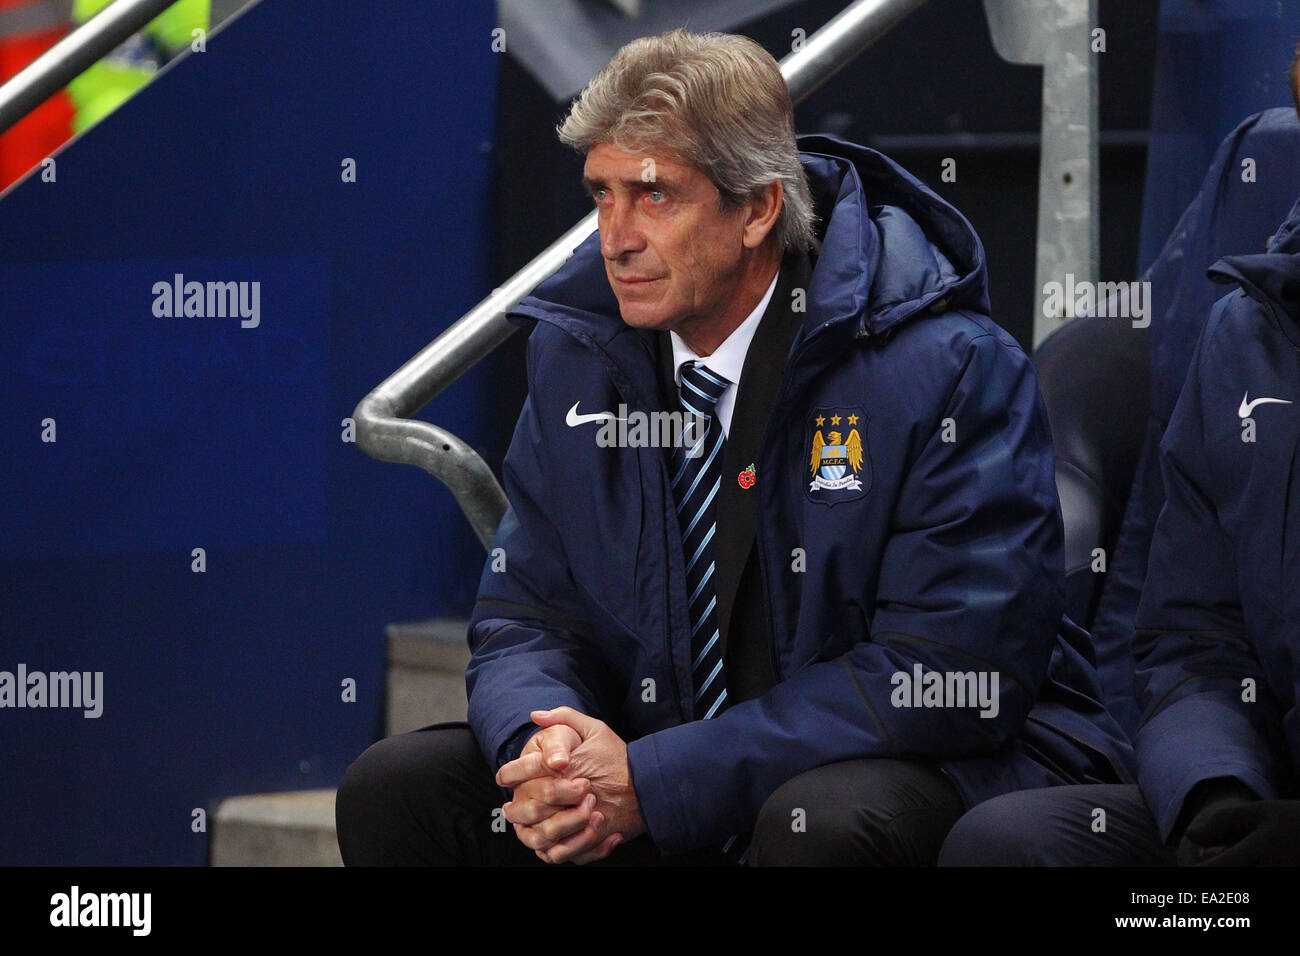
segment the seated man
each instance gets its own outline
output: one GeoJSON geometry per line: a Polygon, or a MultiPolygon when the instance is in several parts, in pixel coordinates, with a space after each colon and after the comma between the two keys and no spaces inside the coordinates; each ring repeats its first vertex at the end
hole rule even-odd
{"type": "MultiPolygon", "coordinates": [[[[1140,786],[1078,786],[1005,795],[976,807],[951,831],[940,862],[955,865],[1071,865],[1202,864],[1228,866],[1300,864],[1300,629],[1300,453],[1300,205],[1298,201],[1264,254],[1226,257],[1210,269],[1211,278],[1240,287],[1216,303],[1198,341],[1189,372],[1159,449],[1167,501],[1156,522],[1133,642],[1137,697],[1144,713],[1136,739],[1140,786]]],[[[1300,111],[1300,49],[1290,71],[1296,106],[1300,111]]]]}
{"type": "Polygon", "coordinates": [[[969,805],[1024,787],[1131,781],[1131,748],[1100,704],[1087,634],[1063,616],[1062,529],[1049,433],[1032,366],[1014,340],[989,319],[983,247],[959,212],[881,154],[828,137],[795,138],[790,95],[773,57],[745,37],[677,32],[631,42],[587,86],[559,130],[563,140],[585,154],[584,182],[598,210],[599,231],[514,311],[529,326],[528,396],[503,468],[511,505],[497,533],[470,623],[469,727],[435,727],[377,742],[349,769],[338,794],[339,842],[347,864],[665,862],[781,864],[933,864],[946,832],[969,805]],[[661,446],[671,413],[704,424],[661,446]]]}

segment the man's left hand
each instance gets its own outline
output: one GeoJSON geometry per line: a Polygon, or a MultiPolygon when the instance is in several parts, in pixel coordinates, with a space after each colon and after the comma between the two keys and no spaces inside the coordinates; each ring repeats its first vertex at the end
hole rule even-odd
{"type": "MultiPolygon", "coordinates": [[[[550,711],[535,711],[529,716],[541,728],[563,724],[576,731],[582,740],[571,752],[568,764],[559,775],[569,779],[582,778],[588,780],[596,800],[591,815],[598,825],[590,825],[575,835],[553,842],[537,835],[535,828],[516,823],[515,828],[522,841],[533,847],[541,859],[554,863],[570,861],[581,864],[604,858],[620,843],[633,839],[646,831],[634,789],[631,783],[626,743],[603,722],[569,707],[560,707],[550,711]]],[[[513,788],[539,775],[538,767],[516,760],[501,767],[497,778],[500,785],[513,788]]]]}

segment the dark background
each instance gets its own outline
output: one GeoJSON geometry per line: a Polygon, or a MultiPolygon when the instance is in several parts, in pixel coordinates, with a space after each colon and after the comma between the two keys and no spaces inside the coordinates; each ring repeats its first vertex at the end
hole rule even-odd
{"type": "MultiPolygon", "coordinates": [[[[885,152],[963,212],[979,233],[986,249],[993,318],[1029,349],[1032,340],[1042,68],[1009,64],[995,54],[980,0],[938,0],[895,28],[796,108],[797,133],[829,132],[885,152]],[[957,182],[941,182],[941,160],[950,156],[957,160],[957,182]]],[[[553,132],[570,105],[554,101],[515,59],[503,61],[497,94],[496,231],[494,274],[499,285],[592,208],[580,184],[583,157],[559,143],[553,132]]],[[[1098,57],[1100,94],[1101,280],[1136,278],[1156,42],[1158,0],[1100,0],[1098,21],[1107,31],[1107,53],[1098,57]]],[[[759,41],[778,61],[788,54],[795,27],[810,35],[844,7],[842,0],[806,0],[749,24],[741,31],[759,41]]],[[[498,468],[526,391],[522,374],[502,374],[494,467],[498,468]]],[[[517,335],[493,358],[499,368],[523,370],[524,336],[517,335]]]]}

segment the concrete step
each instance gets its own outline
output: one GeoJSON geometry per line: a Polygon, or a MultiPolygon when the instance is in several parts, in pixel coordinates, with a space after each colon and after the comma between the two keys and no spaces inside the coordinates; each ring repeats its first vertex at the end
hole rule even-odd
{"type": "Polygon", "coordinates": [[[389,735],[402,733],[439,722],[466,719],[467,706],[464,677],[469,658],[467,639],[467,620],[461,619],[436,618],[424,621],[392,623],[386,629],[388,651],[386,728],[389,735]]]}
{"type": "Polygon", "coordinates": [[[341,866],[342,862],[337,843],[334,812],[335,790],[296,791],[233,797],[222,801],[217,808],[211,836],[210,866],[305,866],[318,867],[341,866]]]}
{"type": "MultiPolygon", "coordinates": [[[[342,863],[337,844],[334,813],[335,790],[312,790],[242,796],[225,799],[217,808],[211,835],[211,866],[338,866],[342,863]]],[[[464,679],[469,653],[466,641],[467,621],[460,619],[431,619],[426,621],[393,623],[386,628],[387,654],[387,731],[391,736],[438,722],[465,719],[467,706],[464,679]]]]}

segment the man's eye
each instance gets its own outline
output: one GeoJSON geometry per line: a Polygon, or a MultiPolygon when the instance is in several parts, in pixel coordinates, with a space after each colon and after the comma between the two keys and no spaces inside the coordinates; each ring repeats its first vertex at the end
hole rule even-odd
{"type": "Polygon", "coordinates": [[[648,194],[654,203],[658,203],[664,201],[666,198],[666,193],[662,190],[656,189],[648,190],[648,194]]]}

